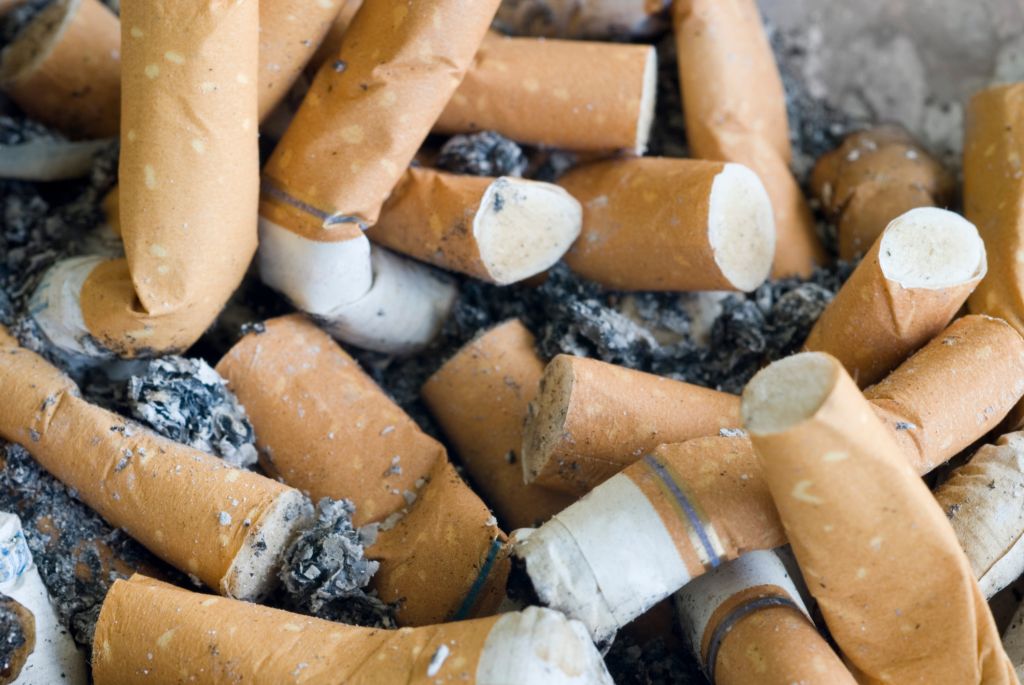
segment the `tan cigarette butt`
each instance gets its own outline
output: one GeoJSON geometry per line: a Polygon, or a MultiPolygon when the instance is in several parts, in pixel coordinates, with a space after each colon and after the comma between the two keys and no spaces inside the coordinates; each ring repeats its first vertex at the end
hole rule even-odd
{"type": "Polygon", "coordinates": [[[571,38],[608,39],[642,38],[656,35],[668,25],[667,12],[670,0],[503,0],[494,23],[503,31],[519,35],[571,38]]]}
{"type": "Polygon", "coordinates": [[[1024,198],[1024,177],[1021,173],[1021,159],[1024,154],[1024,135],[1019,125],[1024,107],[1024,82],[989,88],[974,95],[967,107],[964,154],[964,206],[966,217],[976,224],[989,252],[989,272],[969,299],[971,313],[983,313],[1005,319],[1019,331],[1024,331],[1024,264],[1020,258],[1022,248],[1020,236],[1022,222],[1021,203],[1024,198]]]}
{"type": "Polygon", "coordinates": [[[93,676],[97,685],[169,685],[185,682],[213,685],[244,682],[253,685],[277,685],[281,683],[369,685],[459,683],[490,685],[517,683],[524,685],[612,685],[601,658],[579,625],[552,611],[534,607],[496,617],[414,629],[382,630],[345,625],[242,602],[192,592],[137,575],[129,581],[118,580],[107,595],[99,617],[93,649],[93,676]]]}
{"type": "Polygon", "coordinates": [[[892,429],[897,441],[917,473],[926,474],[995,428],[1024,394],[1024,339],[1005,321],[980,315],[972,315],[958,319],[879,383],[866,389],[863,394],[872,404],[877,415],[892,429]]]}
{"type": "Polygon", "coordinates": [[[307,63],[306,72],[310,79],[314,78],[317,71],[326,61],[331,60],[333,67],[340,68],[333,63],[341,47],[342,39],[356,13],[363,4],[363,0],[341,0],[341,9],[336,15],[327,33],[311,59],[307,63]]]}
{"type": "Polygon", "coordinates": [[[451,174],[431,169],[409,168],[382,209],[379,220],[366,234],[371,241],[417,259],[490,282],[505,285],[526,279],[546,270],[559,260],[580,233],[581,213],[580,204],[559,186],[510,177],[490,178],[451,174]]]}
{"type": "Polygon", "coordinates": [[[257,474],[227,466],[222,460],[161,437],[81,398],[73,382],[45,360],[22,347],[0,328],[0,383],[10,400],[0,406],[0,437],[23,445],[39,463],[114,526],[122,528],[158,556],[185,573],[190,573],[220,593],[249,600],[263,595],[275,585],[279,556],[304,518],[304,501],[300,492],[257,474]]]}
{"type": "Polygon", "coordinates": [[[805,344],[807,350],[826,352],[837,357],[861,388],[873,384],[946,327],[985,274],[986,266],[985,246],[972,224],[954,213],[931,207],[911,209],[890,223],[816,322],[805,344]]]}
{"type": "Polygon", "coordinates": [[[449,134],[492,130],[520,143],[579,151],[604,151],[625,150],[640,156],[646,149],[653,117],[657,85],[657,57],[653,46],[505,37],[491,32],[484,40],[464,78],[434,126],[434,132],[449,134]]]}
{"type": "Polygon", "coordinates": [[[643,456],[644,452],[664,443],[681,442],[692,438],[717,434],[719,429],[739,425],[739,400],[736,396],[594,360],[559,354],[546,366],[537,398],[531,405],[524,432],[522,454],[526,481],[569,493],[581,495],[643,456]]]}
{"type": "Polygon", "coordinates": [[[791,155],[783,85],[754,0],[678,0],[674,5],[674,22],[688,141],[695,157],[739,163],[751,168],[762,180],[771,199],[778,238],[772,275],[778,277],[793,275],[808,276],[816,263],[823,264],[827,257],[816,235],[814,222],[801,191],[788,167],[791,155]]]}
{"type": "Polygon", "coordinates": [[[845,260],[857,258],[867,252],[888,224],[897,217],[915,208],[948,205],[954,193],[955,182],[952,176],[902,128],[897,126],[882,126],[848,135],[839,147],[821,157],[812,171],[810,183],[825,212],[837,223],[839,257],[845,260]]]}
{"type": "Polygon", "coordinates": [[[572,496],[523,482],[522,456],[523,428],[529,404],[536,397],[544,366],[534,347],[534,337],[519,320],[509,320],[483,333],[464,346],[424,383],[421,393],[427,406],[455,448],[471,480],[479,489],[484,499],[509,530],[538,524],[572,503],[572,496]]]}
{"type": "Polygon", "coordinates": [[[104,138],[117,135],[119,124],[121,53],[118,18],[98,0],[56,0],[37,15],[3,51],[0,61],[0,86],[30,117],[55,128],[73,139],[104,138]]]}
{"type": "Polygon", "coordinates": [[[840,649],[867,683],[1017,683],[1012,666],[1003,652],[992,616],[953,531],[930,492],[901,453],[900,448],[837,360],[823,353],[802,353],[772,364],[755,376],[743,392],[743,420],[763,465],[765,477],[802,572],[840,649]]]}

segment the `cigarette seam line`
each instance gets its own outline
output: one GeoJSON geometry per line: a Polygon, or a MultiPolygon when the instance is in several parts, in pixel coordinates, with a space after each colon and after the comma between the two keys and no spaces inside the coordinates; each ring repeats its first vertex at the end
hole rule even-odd
{"type": "Polygon", "coordinates": [[[750,614],[760,610],[775,607],[790,607],[803,614],[799,606],[789,597],[770,596],[752,599],[737,606],[724,617],[716,627],[709,643],[707,656],[705,662],[705,671],[710,682],[714,685],[715,664],[722,642],[738,621],[750,614]]]}
{"type": "Polygon", "coordinates": [[[495,563],[499,551],[503,546],[500,538],[495,538],[492,542],[488,551],[485,561],[477,575],[466,596],[456,611],[452,616],[451,620],[457,621],[467,618],[481,591],[485,582],[491,571],[495,563]]]}
{"type": "Polygon", "coordinates": [[[722,555],[717,547],[712,541],[705,527],[701,516],[676,481],[668,471],[667,467],[651,455],[647,455],[644,459],[673,496],[680,507],[685,514],[693,530],[697,535],[704,548],[708,561],[712,568],[716,568],[721,564],[722,555]]]}

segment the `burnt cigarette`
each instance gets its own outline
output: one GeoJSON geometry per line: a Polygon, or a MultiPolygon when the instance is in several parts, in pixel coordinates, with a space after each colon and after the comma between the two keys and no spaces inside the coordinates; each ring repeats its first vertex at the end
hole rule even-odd
{"type": "Polygon", "coordinates": [[[854,259],[866,253],[892,220],[914,208],[947,206],[952,199],[955,183],[952,176],[902,128],[895,126],[882,126],[848,135],[839,147],[821,157],[812,171],[810,185],[825,211],[837,224],[839,258],[846,260],[854,259]]]}
{"type": "Polygon", "coordinates": [[[509,177],[491,178],[451,174],[426,168],[409,168],[382,209],[378,222],[367,233],[367,237],[375,243],[422,261],[501,285],[511,284],[545,271],[560,259],[580,233],[582,212],[579,203],[564,190],[556,185],[509,177]]]}
{"type": "Polygon", "coordinates": [[[826,262],[826,255],[816,235],[814,222],[801,190],[788,167],[792,156],[783,85],[755,1],[681,0],[674,4],[674,19],[680,79],[684,105],[688,141],[694,157],[739,163],[749,167],[761,178],[771,200],[778,239],[772,273],[775,277],[796,275],[809,276],[815,265],[826,262]]]}
{"type": "Polygon", "coordinates": [[[354,524],[379,523],[381,530],[366,555],[381,562],[372,585],[386,603],[403,600],[396,617],[405,625],[425,625],[459,616],[482,615],[495,610],[503,597],[509,563],[504,548],[504,535],[483,503],[456,474],[440,444],[422,432],[327,334],[301,316],[294,315],[268,321],[264,333],[245,335],[216,366],[244,407],[255,429],[261,462],[268,471],[315,498],[350,499],[355,505],[354,524]],[[451,531],[432,539],[428,547],[421,543],[428,531],[451,531]]]}
{"type": "Polygon", "coordinates": [[[504,32],[520,35],[569,38],[616,39],[644,38],[654,36],[667,26],[670,0],[503,0],[494,23],[504,32]]]}
{"type": "Polygon", "coordinates": [[[973,224],[954,213],[931,207],[911,209],[891,222],[816,322],[805,344],[807,350],[826,352],[837,357],[861,388],[877,382],[911,354],[943,330],[960,309],[987,270],[985,246],[973,224]]]}
{"type": "Polygon", "coordinates": [[[661,443],[682,442],[691,438],[717,434],[720,429],[739,425],[739,400],[737,396],[595,360],[559,354],[545,368],[539,392],[527,417],[522,446],[523,468],[526,482],[581,496],[661,443]]]}
{"type": "Polygon", "coordinates": [[[740,164],[667,158],[614,159],[577,167],[558,180],[583,206],[583,232],[566,256],[567,265],[581,276],[615,289],[672,291],[753,290],[767,279],[777,246],[770,199],[757,175],[740,164]]]}
{"type": "Polygon", "coordinates": [[[802,353],[769,365],[750,381],[743,393],[743,419],[763,466],[765,478],[802,572],[840,649],[855,669],[872,682],[1016,683],[1011,663],[1003,652],[994,620],[954,532],[931,493],[901,453],[900,447],[835,357],[820,353],[802,353]]]}
{"type": "Polygon", "coordinates": [[[344,625],[253,604],[191,592],[138,575],[128,581],[118,580],[106,598],[99,619],[93,653],[93,676],[97,685],[174,684],[182,682],[219,683],[226,678],[255,685],[301,682],[310,685],[341,683],[406,683],[414,685],[454,682],[481,685],[520,683],[524,685],[612,685],[602,660],[582,626],[553,611],[535,607],[494,617],[427,627],[390,631],[344,625]]]}
{"type": "Polygon", "coordinates": [[[275,585],[278,559],[304,517],[305,500],[298,491],[254,473],[227,466],[222,460],[163,438],[81,398],[75,383],[40,357],[22,347],[0,327],[0,384],[11,397],[0,412],[0,437],[23,445],[45,469],[78,493],[78,497],[114,526],[122,528],[156,555],[223,594],[246,599],[260,597],[275,585]]]}
{"type": "Polygon", "coordinates": [[[782,562],[772,551],[757,551],[727,563],[692,582],[676,594],[676,601],[685,635],[713,685],[764,685],[768,683],[792,683],[830,685],[853,685],[857,682],[814,625],[799,593],[782,562]]]}
{"type": "Polygon", "coordinates": [[[573,496],[523,482],[522,456],[523,426],[529,404],[536,396],[545,366],[535,350],[535,338],[519,320],[510,320],[486,331],[465,345],[424,384],[421,394],[429,409],[454,447],[471,480],[508,529],[537,525],[573,502],[573,496]]]}
{"type": "Polygon", "coordinates": [[[120,117],[121,61],[120,31],[117,17],[98,0],[55,0],[30,21],[0,56],[0,86],[30,117],[59,130],[72,139],[106,138],[117,135],[120,117]]]}
{"type": "Polygon", "coordinates": [[[653,46],[504,37],[490,32],[481,45],[463,80],[434,125],[434,132],[450,134],[488,130],[497,132],[520,143],[577,151],[604,151],[625,150],[637,155],[645,153],[653,119],[657,84],[657,57],[653,46]]]}

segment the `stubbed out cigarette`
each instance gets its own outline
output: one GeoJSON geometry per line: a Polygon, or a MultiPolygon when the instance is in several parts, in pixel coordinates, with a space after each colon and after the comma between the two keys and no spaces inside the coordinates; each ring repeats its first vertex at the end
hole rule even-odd
{"type": "Polygon", "coordinates": [[[531,405],[523,437],[522,454],[526,482],[578,495],[583,494],[635,461],[657,445],[717,434],[720,429],[739,425],[739,400],[736,396],[590,359],[560,354],[546,366],[538,396],[531,405]]]}
{"type": "Polygon", "coordinates": [[[675,595],[685,635],[713,685],[785,685],[795,683],[806,685],[854,685],[856,681],[813,624],[798,591],[780,559],[772,551],[755,551],[729,562],[688,584],[675,595]]]}
{"type": "Polygon", "coordinates": [[[994,621],[953,530],[929,491],[901,453],[900,448],[837,360],[822,353],[801,353],[772,364],[755,376],[743,392],[743,419],[763,466],[765,478],[804,576],[840,649],[866,681],[884,683],[1016,683],[1012,666],[1004,653],[994,621]]]}
{"type": "Polygon", "coordinates": [[[771,202],[759,177],[743,165],[699,160],[660,158],[614,159],[578,167],[559,179],[559,184],[579,200],[583,207],[583,231],[565,258],[569,267],[581,276],[612,288],[630,290],[689,291],[718,290],[753,290],[767,279],[777,245],[771,202]]]}
{"type": "Polygon", "coordinates": [[[119,126],[121,59],[120,32],[117,17],[98,0],[55,0],[35,17],[3,51],[0,61],[0,87],[31,117],[57,129],[73,139],[104,138],[116,136],[119,126]]]}
{"type": "Polygon", "coordinates": [[[1024,679],[1024,605],[1017,611],[1003,636],[1003,646],[1007,655],[1014,666],[1018,679],[1024,679]]]}
{"type": "Polygon", "coordinates": [[[820,158],[813,169],[810,184],[826,212],[837,222],[839,257],[849,261],[866,253],[892,220],[914,208],[948,205],[954,190],[954,179],[930,154],[916,143],[904,129],[894,126],[883,126],[850,134],[838,148],[820,158]]]}
{"type": "Polygon", "coordinates": [[[508,530],[536,525],[573,503],[573,496],[523,482],[522,456],[523,426],[529,404],[536,396],[544,367],[534,348],[534,337],[519,320],[510,320],[483,333],[468,343],[430,378],[422,388],[423,399],[455,448],[471,480],[508,530]]]}
{"type": "Polygon", "coordinates": [[[680,78],[683,97],[688,141],[695,157],[739,163],[751,168],[763,181],[773,208],[778,239],[772,276],[809,275],[815,264],[825,261],[825,253],[816,235],[814,222],[802,193],[788,167],[791,155],[783,85],[754,0],[680,0],[674,3],[674,18],[680,78]]]}
{"type": "Polygon", "coordinates": [[[655,35],[667,25],[667,10],[670,0],[504,0],[499,8],[495,24],[503,31],[520,35],[572,38],[608,39],[642,38],[655,35]]]}
{"type": "Polygon", "coordinates": [[[397,617],[402,624],[419,625],[494,611],[501,601],[510,563],[504,550],[504,536],[484,504],[455,473],[442,446],[419,429],[329,336],[303,317],[294,315],[268,321],[264,333],[245,335],[216,366],[246,409],[255,430],[262,464],[285,481],[315,497],[349,498],[355,505],[354,523],[381,523],[381,530],[367,555],[381,562],[373,583],[384,602],[402,601],[397,617]],[[430,546],[422,545],[423,536],[430,536],[430,546]]]}
{"type": "Polygon", "coordinates": [[[128,581],[117,581],[107,596],[98,621],[93,653],[93,676],[97,685],[170,685],[187,681],[207,685],[236,682],[260,685],[299,682],[309,685],[406,683],[413,685],[455,682],[480,685],[611,685],[612,681],[582,626],[553,611],[536,607],[495,617],[427,627],[390,631],[350,626],[247,603],[192,592],[137,575],[128,581]]]}
{"type": "Polygon", "coordinates": [[[402,178],[382,210],[379,220],[367,233],[369,240],[401,253],[446,269],[471,275],[479,279],[503,285],[523,280],[546,270],[559,260],[580,233],[582,211],[578,202],[557,185],[509,177],[489,178],[451,174],[426,168],[410,168],[402,178]]]}
{"type": "Polygon", "coordinates": [[[966,118],[964,157],[964,206],[966,217],[976,224],[989,252],[989,272],[969,299],[970,310],[974,313],[983,313],[1002,318],[1020,331],[1024,331],[1024,264],[1018,257],[1022,221],[1020,206],[1024,196],[1024,178],[1020,173],[1020,160],[1024,152],[1024,133],[1018,125],[1024,106],[1024,82],[987,88],[976,94],[969,103],[966,118]]]}
{"type": "Polygon", "coordinates": [[[932,207],[911,209],[891,222],[816,322],[805,344],[807,350],[826,352],[838,358],[861,388],[873,384],[945,328],[987,271],[985,247],[975,227],[957,214],[932,207]]]}
{"type": "Polygon", "coordinates": [[[654,46],[504,37],[491,32],[484,40],[464,78],[434,126],[434,131],[448,134],[492,130],[518,142],[576,151],[627,150],[638,155],[645,152],[653,119],[657,84],[657,60],[654,46]]]}
{"type": "Polygon", "coordinates": [[[303,518],[304,499],[298,491],[251,472],[227,466],[222,460],[163,438],[81,398],[73,382],[39,356],[19,346],[7,332],[0,327],[0,385],[8,399],[0,407],[0,437],[23,445],[45,469],[78,493],[78,497],[116,527],[120,527],[162,559],[224,594],[249,600],[261,596],[274,586],[279,557],[303,518]]]}

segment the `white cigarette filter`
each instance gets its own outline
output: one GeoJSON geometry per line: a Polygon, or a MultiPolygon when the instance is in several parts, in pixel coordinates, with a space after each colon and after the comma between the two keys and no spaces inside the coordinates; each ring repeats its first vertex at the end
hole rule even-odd
{"type": "Polygon", "coordinates": [[[1024,680],[1024,604],[1017,610],[1003,636],[1003,646],[1009,659],[1013,664],[1018,680],[1024,680]]]}
{"type": "Polygon", "coordinates": [[[688,584],[675,595],[680,621],[691,648],[701,661],[712,685],[853,685],[857,682],[814,625],[794,584],[781,560],[771,551],[755,551],[722,565],[688,584]]]}
{"type": "Polygon", "coordinates": [[[416,259],[500,285],[506,285],[528,278],[546,270],[560,259],[580,233],[582,213],[579,203],[564,190],[556,185],[509,177],[489,178],[451,174],[426,168],[409,168],[382,209],[378,222],[366,234],[371,241],[416,259]]]}
{"type": "Polygon", "coordinates": [[[604,286],[617,289],[674,291],[729,290],[751,291],[769,276],[776,245],[776,234],[770,198],[758,176],[744,165],[710,161],[663,158],[612,159],[577,167],[557,181],[583,205],[583,231],[565,258],[571,270],[604,286]]]}
{"type": "Polygon", "coordinates": [[[519,35],[571,38],[609,39],[643,38],[656,35],[668,25],[667,11],[671,0],[503,0],[496,17],[496,26],[506,32],[519,35]]]}
{"type": "Polygon", "coordinates": [[[83,655],[76,647],[68,631],[61,626],[45,586],[34,563],[23,533],[20,520],[15,514],[0,511],[0,593],[13,599],[30,612],[34,620],[34,647],[21,668],[20,674],[13,682],[19,685],[51,685],[57,683],[69,683],[73,685],[85,685],[88,681],[87,666],[83,655]]]}
{"type": "Polygon", "coordinates": [[[98,620],[93,651],[93,678],[97,685],[174,685],[185,682],[201,685],[277,685],[285,683],[369,685],[459,683],[482,685],[613,685],[602,660],[583,627],[556,612],[536,607],[495,617],[412,629],[382,630],[349,626],[237,601],[195,593],[137,575],[128,581],[117,580],[107,595],[98,620]]]}

